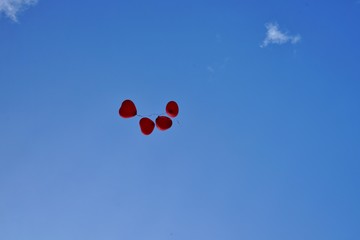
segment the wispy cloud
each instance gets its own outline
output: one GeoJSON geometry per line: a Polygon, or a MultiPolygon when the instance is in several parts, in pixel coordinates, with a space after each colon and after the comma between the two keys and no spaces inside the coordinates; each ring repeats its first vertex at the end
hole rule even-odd
{"type": "Polygon", "coordinates": [[[17,22],[17,14],[29,6],[36,4],[39,1],[37,0],[0,0],[0,14],[4,14],[8,17],[15,22],[17,22]]]}
{"type": "Polygon", "coordinates": [[[261,47],[265,47],[269,45],[270,44],[280,44],[278,45],[284,44],[289,42],[293,44],[294,44],[298,43],[301,39],[301,36],[297,34],[298,35],[289,35],[288,33],[279,31],[279,27],[278,24],[274,23],[266,23],[265,26],[267,30],[266,37],[263,41],[263,43],[259,46],[261,47]]]}
{"type": "Polygon", "coordinates": [[[211,66],[207,66],[207,70],[212,74],[216,73],[215,72],[215,69],[211,66]]]}

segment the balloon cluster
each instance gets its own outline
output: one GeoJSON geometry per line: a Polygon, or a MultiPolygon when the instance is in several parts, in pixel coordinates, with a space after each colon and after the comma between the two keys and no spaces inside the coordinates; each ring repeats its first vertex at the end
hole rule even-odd
{"type": "Polygon", "coordinates": [[[131,100],[128,99],[123,101],[119,109],[119,115],[124,118],[131,118],[137,116],[141,117],[139,123],[141,131],[144,135],[150,135],[153,131],[155,127],[155,124],[158,129],[163,131],[169,129],[172,125],[172,119],[170,118],[175,118],[178,114],[179,113],[179,109],[178,104],[174,101],[169,101],[167,104],[165,109],[168,116],[164,116],[160,115],[156,118],[155,122],[149,118],[137,114],[137,109],[135,105],[131,100]]]}

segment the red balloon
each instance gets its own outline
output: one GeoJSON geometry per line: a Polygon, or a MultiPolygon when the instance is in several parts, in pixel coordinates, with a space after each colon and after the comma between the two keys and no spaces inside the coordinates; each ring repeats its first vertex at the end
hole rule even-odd
{"type": "Polygon", "coordinates": [[[144,135],[149,135],[153,132],[155,125],[155,123],[150,119],[146,117],[144,117],[140,119],[139,123],[141,131],[144,135]]]}
{"type": "Polygon", "coordinates": [[[172,121],[169,117],[163,116],[158,116],[156,119],[156,125],[159,130],[165,130],[169,129],[172,125],[172,121]]]}
{"type": "Polygon", "coordinates": [[[119,115],[124,118],[129,118],[133,117],[137,115],[137,110],[135,105],[132,101],[127,99],[123,101],[119,110],[119,115]]]}
{"type": "Polygon", "coordinates": [[[166,112],[169,116],[173,118],[177,116],[179,112],[179,108],[177,103],[174,101],[169,101],[166,106],[166,112]]]}

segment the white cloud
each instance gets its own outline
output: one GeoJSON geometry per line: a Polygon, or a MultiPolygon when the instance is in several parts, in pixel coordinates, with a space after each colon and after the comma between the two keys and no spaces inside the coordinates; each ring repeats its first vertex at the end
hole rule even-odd
{"type": "Polygon", "coordinates": [[[212,74],[215,73],[215,69],[211,66],[207,66],[207,70],[212,74]]]}
{"type": "Polygon", "coordinates": [[[259,46],[261,47],[265,47],[270,44],[280,44],[278,45],[284,44],[288,42],[294,44],[298,43],[301,39],[301,36],[299,35],[290,35],[279,30],[279,26],[275,23],[269,23],[265,24],[265,26],[267,29],[266,37],[263,41],[263,43],[259,46]]]}
{"type": "Polygon", "coordinates": [[[0,14],[4,14],[12,20],[16,22],[17,20],[17,15],[20,11],[24,10],[28,6],[36,4],[38,0],[0,0],[0,14]]]}

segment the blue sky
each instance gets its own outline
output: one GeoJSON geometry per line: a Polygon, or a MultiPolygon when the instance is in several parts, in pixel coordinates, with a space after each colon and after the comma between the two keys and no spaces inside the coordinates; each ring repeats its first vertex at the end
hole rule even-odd
{"type": "Polygon", "coordinates": [[[69,240],[73,239],[180,240],[184,239],[229,240],[304,240],[356,240],[360,238],[360,146],[360,47],[360,4],[356,1],[178,1],[44,1],[22,1],[0,0],[0,240],[69,240]],[[170,100],[177,100],[180,112],[171,129],[164,132],[156,130],[149,136],[142,135],[138,125],[139,118],[121,119],[118,114],[120,103],[126,99],[133,99],[140,114],[164,112],[165,104],[170,100]]]}

